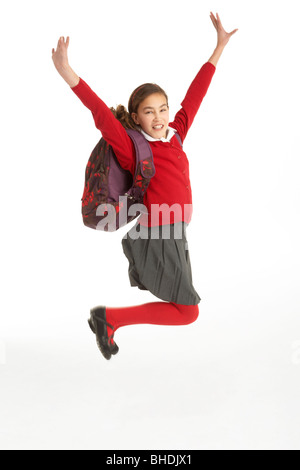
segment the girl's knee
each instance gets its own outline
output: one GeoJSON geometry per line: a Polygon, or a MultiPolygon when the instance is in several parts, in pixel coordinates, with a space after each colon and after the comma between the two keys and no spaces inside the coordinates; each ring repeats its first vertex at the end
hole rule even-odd
{"type": "Polygon", "coordinates": [[[189,306],[189,313],[188,315],[190,320],[189,323],[193,323],[194,322],[198,319],[199,313],[199,306],[197,305],[193,305],[189,306]]]}
{"type": "Polygon", "coordinates": [[[184,323],[184,324],[188,324],[192,323],[196,321],[199,315],[199,306],[197,305],[184,305],[172,303],[179,310],[183,317],[184,323]]]}

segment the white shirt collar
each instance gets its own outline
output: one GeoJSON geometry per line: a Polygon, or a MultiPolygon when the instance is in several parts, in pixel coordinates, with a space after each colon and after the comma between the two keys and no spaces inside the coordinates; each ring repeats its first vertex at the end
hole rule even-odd
{"type": "Polygon", "coordinates": [[[176,130],[168,126],[167,131],[168,131],[167,136],[167,138],[164,138],[156,139],[152,137],[148,134],[144,132],[140,127],[139,129],[140,131],[148,141],[152,141],[153,142],[155,141],[170,142],[171,138],[175,135],[176,130]]]}

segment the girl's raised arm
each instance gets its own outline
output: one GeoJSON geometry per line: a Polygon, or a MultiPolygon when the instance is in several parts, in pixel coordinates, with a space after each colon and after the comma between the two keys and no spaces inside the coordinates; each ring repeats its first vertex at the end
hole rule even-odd
{"type": "Polygon", "coordinates": [[[82,102],[92,113],[96,127],[100,130],[104,138],[113,148],[119,162],[123,169],[128,170],[133,174],[135,170],[135,151],[133,142],[126,132],[120,121],[116,119],[111,110],[93,91],[84,80],[75,73],[70,66],[68,60],[67,51],[69,44],[69,36],[66,40],[62,37],[58,40],[57,50],[52,49],[52,58],[55,66],[58,72],[71,88],[72,92],[74,92],[82,102]]]}
{"type": "Polygon", "coordinates": [[[239,29],[236,29],[229,33],[226,32],[223,27],[219,16],[217,12],[216,17],[215,17],[211,11],[210,16],[211,20],[217,32],[218,37],[217,41],[217,45],[212,55],[208,61],[208,62],[212,63],[216,68],[216,66],[223,51],[228,42],[232,35],[236,33],[239,29]]]}
{"type": "Polygon", "coordinates": [[[76,86],[79,82],[80,78],[72,69],[69,64],[68,59],[67,51],[69,44],[69,37],[66,38],[65,42],[64,37],[60,37],[58,41],[56,52],[54,48],[52,50],[52,59],[55,66],[58,72],[71,88],[76,86]]]}

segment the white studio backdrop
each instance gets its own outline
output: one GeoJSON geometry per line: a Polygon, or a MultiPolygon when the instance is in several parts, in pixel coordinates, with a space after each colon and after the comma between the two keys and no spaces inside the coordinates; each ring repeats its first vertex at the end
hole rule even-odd
{"type": "Polygon", "coordinates": [[[1,100],[1,193],[2,205],[1,256],[2,282],[0,332],[0,360],[1,398],[0,448],[96,448],[101,449],[170,448],[299,448],[300,325],[299,278],[299,145],[298,138],[299,83],[297,1],[165,1],[153,5],[142,1],[59,1],[16,1],[2,6],[0,34],[2,47],[1,100]],[[209,89],[183,147],[189,157],[194,205],[193,219],[187,231],[195,286],[201,297],[200,316],[195,324],[176,328],[141,325],[118,330],[120,354],[107,364],[100,356],[86,323],[90,308],[96,305],[125,306],[157,301],[151,294],[130,287],[127,271],[128,267],[120,242],[130,225],[113,234],[89,230],[82,223],[80,212],[86,162],[100,135],[89,112],[55,70],[50,53],[60,36],[70,36],[69,64],[109,106],[126,104],[133,89],[146,81],[158,82],[169,94],[171,118],[175,115],[193,78],[215,49],[217,36],[209,16],[210,11],[218,12],[227,31],[239,28],[225,49],[209,89]],[[112,415],[88,417],[89,411],[102,397],[114,410],[112,415]],[[74,426],[75,418],[84,428],[84,433],[74,426]],[[102,418],[99,435],[92,432],[102,418]],[[104,433],[107,422],[114,439],[104,433]]]}

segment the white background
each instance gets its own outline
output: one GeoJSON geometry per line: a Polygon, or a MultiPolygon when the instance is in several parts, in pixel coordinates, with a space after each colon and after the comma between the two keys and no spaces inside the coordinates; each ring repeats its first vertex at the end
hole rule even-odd
{"type": "Polygon", "coordinates": [[[148,2],[135,0],[30,2],[10,1],[2,5],[0,19],[1,51],[1,266],[2,274],[0,336],[0,449],[299,449],[300,390],[299,213],[299,20],[296,1],[176,1],[148,2]],[[215,50],[217,36],[208,13],[218,12],[227,31],[239,28],[225,49],[209,89],[184,145],[190,164],[194,204],[193,219],[187,231],[195,286],[201,298],[199,319],[192,325],[177,327],[142,325],[121,328],[115,336],[121,352],[109,362],[102,357],[86,322],[90,308],[96,305],[125,306],[157,301],[152,294],[129,287],[128,266],[120,241],[130,225],[111,235],[88,229],[82,224],[81,209],[85,164],[100,135],[90,114],[57,73],[50,54],[60,36],[70,36],[69,64],[109,106],[127,102],[132,89],[146,81],[154,81],[167,89],[173,118],[192,79],[215,50]]]}

